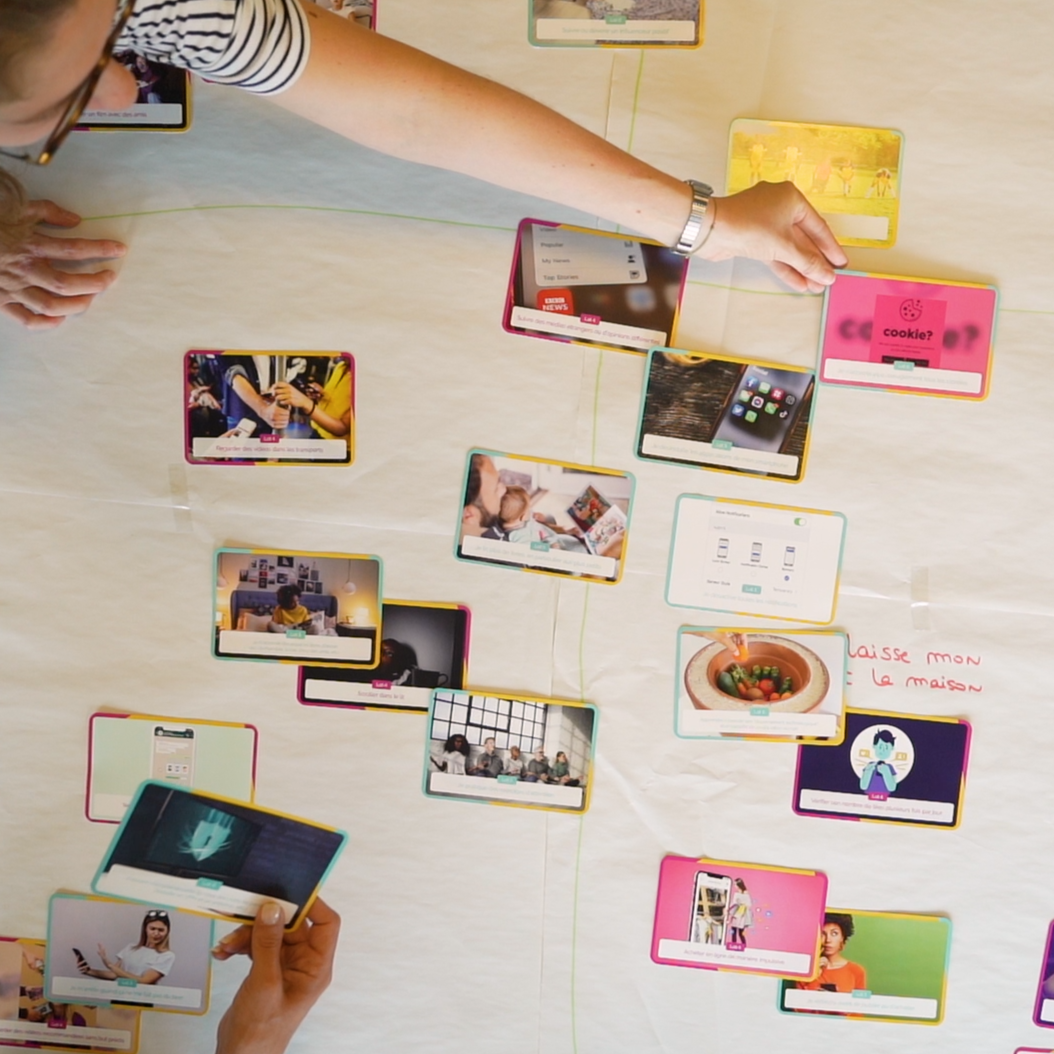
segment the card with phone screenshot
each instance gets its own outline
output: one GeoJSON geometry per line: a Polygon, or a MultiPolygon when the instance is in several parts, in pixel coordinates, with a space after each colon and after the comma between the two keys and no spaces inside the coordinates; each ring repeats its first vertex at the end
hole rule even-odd
{"type": "Polygon", "coordinates": [[[143,780],[152,779],[244,801],[253,801],[258,733],[253,725],[199,720],[186,720],[138,714],[95,712],[89,721],[89,755],[85,814],[93,822],[119,823],[143,780]]]}
{"type": "Polygon", "coordinates": [[[820,972],[805,981],[782,980],[778,1008],[789,1013],[821,1014],[918,1024],[938,1024],[943,1018],[952,922],[944,916],[829,909],[824,914],[821,936],[820,972]]]}
{"type": "Polygon", "coordinates": [[[675,726],[676,735],[687,738],[748,738],[775,741],[820,741],[829,745],[841,742],[844,732],[847,655],[847,637],[841,632],[788,631],[779,635],[745,629],[683,626],[679,629],[675,726]]]}
{"type": "Polygon", "coordinates": [[[128,131],[181,132],[189,130],[192,114],[191,76],[189,72],[150,59],[129,50],[114,53],[113,59],[128,70],[135,79],[138,87],[137,98],[131,106],[120,110],[87,109],[81,115],[76,126],[76,131],[128,131]]]}
{"type": "Polygon", "coordinates": [[[525,0],[529,5],[529,40],[534,46],[602,46],[692,48],[700,46],[703,40],[704,0],[525,0]]]}
{"type": "Polygon", "coordinates": [[[149,781],[142,786],[116,833],[91,884],[94,892],[144,903],[164,905],[238,922],[253,921],[259,906],[270,899],[282,906],[287,930],[297,927],[343,849],[347,836],[342,830],[214,795],[149,781]]]}
{"type": "Polygon", "coordinates": [[[377,556],[230,548],[215,552],[215,626],[212,651],[214,657],[376,668],[380,659],[382,562],[377,556]]]}
{"type": "Polygon", "coordinates": [[[45,997],[63,1003],[110,1004],[200,1015],[208,1011],[211,972],[212,920],[194,914],[119,900],[58,892],[49,901],[48,946],[45,975],[45,997]]]}
{"type": "Polygon", "coordinates": [[[821,325],[821,380],[826,383],[977,400],[986,398],[989,387],[998,292],[993,286],[846,271],[825,291],[823,319],[821,325]]]}
{"type": "Polygon", "coordinates": [[[377,0],[322,0],[319,6],[363,27],[369,29],[377,29],[377,0]]]}
{"type": "Polygon", "coordinates": [[[625,472],[476,449],[470,452],[467,463],[455,549],[457,559],[614,584],[622,577],[635,479],[625,472]]]}
{"type": "Polygon", "coordinates": [[[470,614],[468,608],[454,604],[385,600],[381,607],[384,635],[380,648],[381,659],[377,667],[369,671],[307,666],[299,669],[298,698],[301,703],[351,708],[427,712],[433,689],[440,686],[456,689],[463,688],[467,674],[470,614]]]}
{"type": "Polygon", "coordinates": [[[1054,1028],[1054,921],[1048,928],[1046,944],[1043,959],[1043,966],[1040,976],[1034,1005],[1033,1020],[1036,1025],[1047,1028],[1054,1028]]]}
{"type": "Polygon", "coordinates": [[[815,371],[806,369],[656,348],[650,350],[643,389],[636,453],[640,459],[691,465],[716,470],[757,475],[769,479],[796,482],[803,478],[812,422],[815,371]]]}
{"type": "Polygon", "coordinates": [[[833,621],[846,524],[842,513],[749,502],[699,495],[681,495],[677,503],[665,598],[670,605],[826,625],[833,621]]]}
{"type": "Polygon", "coordinates": [[[661,244],[620,235],[526,218],[519,225],[503,324],[508,332],[623,351],[646,353],[651,346],[670,344],[673,339],[689,261],[661,244]]]}
{"type": "Polygon", "coordinates": [[[136,1054],[139,1044],[140,1010],[123,1006],[100,1006],[86,1004],[75,998],[53,1002],[45,997],[45,972],[48,958],[46,941],[25,938],[0,937],[0,1046],[38,1049],[75,1050],[87,1053],[120,1051],[126,1054],[136,1054]]]}
{"type": "Polygon", "coordinates": [[[588,809],[592,783],[598,710],[590,704],[542,699],[512,694],[438,688],[434,691],[428,721],[423,780],[424,794],[434,797],[580,813],[588,809]]]}
{"type": "Polygon", "coordinates": [[[837,747],[800,746],[792,806],[797,815],[896,823],[953,829],[960,825],[972,726],[965,720],[941,717],[917,717],[894,713],[847,709],[845,739],[837,747]]]}
{"type": "Polygon", "coordinates": [[[827,876],[819,872],[668,855],[661,860],[651,952],[654,963],[765,975],[810,978],[817,972],[817,931],[823,917],[827,887],[827,876]]]}
{"type": "Polygon", "coordinates": [[[726,192],[731,195],[763,182],[793,182],[828,224],[839,242],[848,246],[890,247],[896,242],[899,208],[903,136],[898,130],[740,118],[731,122],[728,173],[726,192]]]}
{"type": "Polygon", "coordinates": [[[195,350],[187,353],[184,360],[185,455],[190,464],[271,465],[350,465],[354,459],[354,360],[350,354],[312,351],[280,352],[195,350]]]}

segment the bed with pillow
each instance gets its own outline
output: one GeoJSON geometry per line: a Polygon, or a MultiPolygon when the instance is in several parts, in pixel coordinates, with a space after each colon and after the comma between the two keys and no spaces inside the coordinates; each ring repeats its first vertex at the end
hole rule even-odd
{"type": "MultiPolygon", "coordinates": [[[[232,624],[235,629],[252,632],[267,632],[277,603],[275,592],[267,590],[247,590],[235,589],[230,598],[232,624]]],[[[308,631],[312,635],[337,636],[336,625],[338,605],[336,596],[325,594],[302,594],[299,602],[311,612],[312,624],[308,631]]]]}

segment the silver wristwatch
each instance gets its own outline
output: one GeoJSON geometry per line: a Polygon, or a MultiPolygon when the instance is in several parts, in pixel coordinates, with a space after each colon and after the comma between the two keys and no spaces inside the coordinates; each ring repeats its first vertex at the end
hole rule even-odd
{"type": "Polygon", "coordinates": [[[714,193],[713,188],[706,184],[698,181],[689,179],[685,181],[692,189],[693,195],[690,213],[679,239],[673,249],[676,253],[687,256],[691,253],[697,239],[714,193]]]}

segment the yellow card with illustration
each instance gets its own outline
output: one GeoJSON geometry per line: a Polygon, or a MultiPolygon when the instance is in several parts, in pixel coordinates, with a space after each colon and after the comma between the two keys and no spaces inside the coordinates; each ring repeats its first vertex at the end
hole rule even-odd
{"type": "Polygon", "coordinates": [[[738,193],[760,182],[792,181],[819,212],[842,245],[886,248],[895,245],[898,224],[903,137],[899,131],[886,129],[737,118],[731,125],[726,193],[738,193]]]}

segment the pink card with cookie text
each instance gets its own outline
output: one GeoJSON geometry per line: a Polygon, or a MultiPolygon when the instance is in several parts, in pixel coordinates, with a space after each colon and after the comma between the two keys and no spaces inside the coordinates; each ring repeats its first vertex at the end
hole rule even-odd
{"type": "Polygon", "coordinates": [[[827,383],[978,400],[985,398],[988,392],[998,294],[993,286],[869,274],[846,271],[826,290],[821,343],[820,381],[827,383]]]}
{"type": "Polygon", "coordinates": [[[812,978],[817,970],[820,932],[826,904],[827,877],[821,872],[668,855],[661,862],[651,954],[656,963],[784,977],[812,978]]]}

